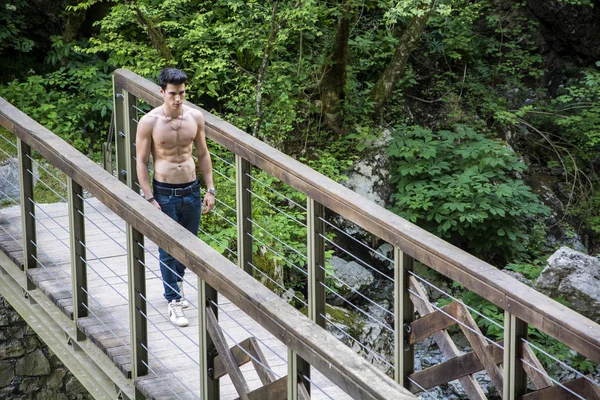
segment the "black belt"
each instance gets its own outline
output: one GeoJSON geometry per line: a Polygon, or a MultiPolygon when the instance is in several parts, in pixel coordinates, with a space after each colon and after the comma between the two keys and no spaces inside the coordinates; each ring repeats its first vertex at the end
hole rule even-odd
{"type": "Polygon", "coordinates": [[[187,187],[181,188],[167,188],[159,186],[153,186],[153,193],[156,195],[168,195],[180,197],[188,195],[194,192],[193,190],[200,187],[200,183],[197,182],[187,187]]]}

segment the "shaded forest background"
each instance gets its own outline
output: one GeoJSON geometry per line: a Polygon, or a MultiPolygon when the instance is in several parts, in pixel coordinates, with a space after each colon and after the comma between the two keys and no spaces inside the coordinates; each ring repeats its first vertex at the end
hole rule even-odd
{"type": "MultiPolygon", "coordinates": [[[[98,161],[109,129],[112,105],[111,71],[122,66],[154,81],[159,71],[166,66],[178,67],[189,73],[188,99],[338,181],[344,181],[352,165],[374,153],[385,154],[389,179],[382,194],[387,208],[495,265],[534,275],[559,244],[576,242],[592,255],[600,251],[600,188],[598,184],[600,131],[600,0],[330,0],[326,1],[148,0],[112,1],[90,0],[0,0],[0,95],[98,161]]],[[[295,234],[274,218],[265,218],[271,228],[293,242],[295,234]]],[[[235,239],[235,231],[217,227],[211,232],[225,242],[235,239]]]]}

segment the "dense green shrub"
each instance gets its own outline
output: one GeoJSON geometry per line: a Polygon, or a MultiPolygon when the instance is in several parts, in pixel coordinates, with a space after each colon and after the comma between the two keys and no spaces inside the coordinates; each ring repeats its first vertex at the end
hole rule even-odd
{"type": "Polygon", "coordinates": [[[442,130],[435,133],[429,129],[415,126],[396,130],[388,151],[392,159],[392,182],[396,184],[396,192],[393,196],[393,210],[410,221],[460,246],[469,248],[481,255],[506,257],[525,250],[523,243],[527,236],[523,222],[527,218],[548,214],[549,210],[519,178],[525,167],[514,153],[497,141],[489,139],[466,126],[457,126],[456,131],[442,130]]]}

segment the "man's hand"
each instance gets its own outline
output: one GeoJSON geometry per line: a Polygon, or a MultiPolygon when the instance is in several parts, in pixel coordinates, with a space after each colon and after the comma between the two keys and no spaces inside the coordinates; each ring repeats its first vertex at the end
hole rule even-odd
{"type": "Polygon", "coordinates": [[[204,196],[203,203],[202,214],[206,214],[210,212],[214,207],[215,203],[215,198],[214,194],[207,192],[204,196]]]}
{"type": "Polygon", "coordinates": [[[158,202],[154,199],[152,199],[152,201],[150,203],[155,206],[158,210],[161,210],[161,208],[158,202]]]}

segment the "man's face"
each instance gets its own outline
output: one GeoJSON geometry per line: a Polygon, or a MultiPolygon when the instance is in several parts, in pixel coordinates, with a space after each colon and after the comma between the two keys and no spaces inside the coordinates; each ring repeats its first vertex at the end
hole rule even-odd
{"type": "Polygon", "coordinates": [[[184,100],[185,94],[185,84],[178,84],[180,85],[172,84],[167,84],[167,86],[164,90],[160,87],[160,92],[167,106],[171,107],[176,108],[181,106],[184,100]]]}

